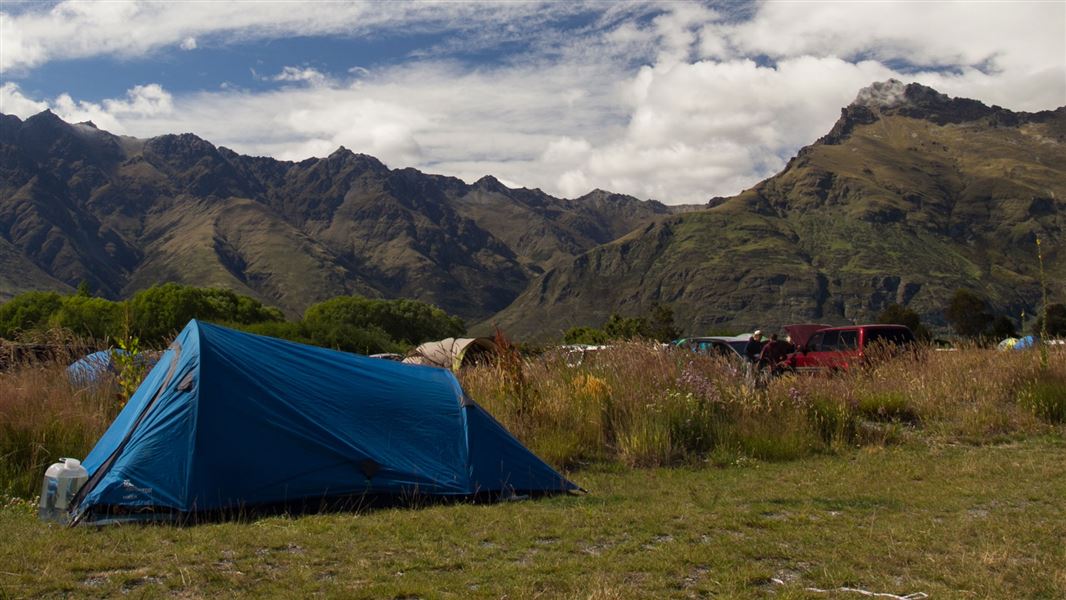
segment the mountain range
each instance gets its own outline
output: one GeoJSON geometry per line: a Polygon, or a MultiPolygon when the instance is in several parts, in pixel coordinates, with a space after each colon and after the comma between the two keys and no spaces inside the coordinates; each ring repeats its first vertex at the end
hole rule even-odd
{"type": "Polygon", "coordinates": [[[947,96],[920,85],[888,81],[864,89],[825,136],[799,151],[780,173],[731,198],[714,198],[705,205],[674,207],[598,190],[573,200],[553,197],[537,189],[511,189],[489,175],[472,184],[411,169],[390,169],[376,159],[341,148],[328,157],[292,162],[241,155],[187,133],[144,139],[112,135],[89,123],[69,124],[47,111],[26,119],[0,114],[0,301],[27,289],[68,290],[85,280],[96,294],[118,298],[160,281],[232,288],[296,315],[312,303],[341,294],[413,298],[436,304],[486,331],[495,323],[519,338],[555,338],[568,326],[601,324],[611,312],[638,315],[657,302],[670,305],[681,328],[689,333],[810,321],[841,323],[870,320],[888,303],[908,304],[934,326],[943,324],[943,308],[954,289],[965,287],[985,295],[999,312],[1014,315],[1038,308],[1041,296],[1035,239],[1042,239],[1046,278],[1055,299],[1066,293],[1066,260],[1062,252],[1066,190],[1066,108],[1027,114],[947,96]]]}
{"type": "Polygon", "coordinates": [[[90,123],[68,124],[48,110],[22,121],[14,116],[0,116],[0,298],[30,289],[68,290],[85,280],[96,294],[118,298],[161,281],[231,288],[297,315],[312,303],[353,292],[370,297],[408,297],[436,304],[469,320],[486,319],[509,304],[538,274],[677,208],[597,190],[575,200],[558,199],[538,190],[510,189],[489,175],[470,185],[456,178],[425,174],[413,169],[389,169],[377,159],[341,148],[325,158],[293,162],[239,155],[187,133],[143,139],[111,135],[90,123]]]}

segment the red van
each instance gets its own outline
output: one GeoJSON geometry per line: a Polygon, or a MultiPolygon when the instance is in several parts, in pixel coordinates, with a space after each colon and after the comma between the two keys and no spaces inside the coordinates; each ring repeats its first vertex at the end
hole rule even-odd
{"type": "Polygon", "coordinates": [[[789,355],[786,361],[789,367],[799,372],[810,371],[845,370],[865,360],[870,349],[876,345],[883,345],[897,349],[912,345],[916,341],[913,334],[905,325],[861,325],[825,328],[813,333],[798,351],[789,355]]]}

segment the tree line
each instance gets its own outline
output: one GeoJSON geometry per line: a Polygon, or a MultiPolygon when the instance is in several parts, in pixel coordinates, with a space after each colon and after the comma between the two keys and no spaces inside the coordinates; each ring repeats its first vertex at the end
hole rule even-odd
{"type": "Polygon", "coordinates": [[[564,332],[563,340],[565,344],[578,344],[599,345],[618,340],[645,339],[663,342],[669,342],[679,337],[681,333],[674,323],[673,309],[669,306],[654,302],[646,314],[633,317],[625,317],[613,312],[601,328],[585,326],[571,328],[564,332]]]}
{"type": "Polygon", "coordinates": [[[109,343],[136,337],[142,346],[159,347],[166,345],[192,318],[206,320],[249,332],[347,351],[365,353],[402,352],[422,342],[462,335],[466,328],[462,320],[432,305],[412,300],[384,300],[353,296],[338,297],[310,306],[300,319],[288,320],[279,309],[263,305],[259,300],[224,289],[195,287],[166,282],[140,291],[127,300],[115,301],[90,295],[85,286],[80,286],[77,294],[67,295],[51,292],[26,292],[0,305],[0,338],[14,339],[27,333],[57,328],[68,330],[76,335],[109,343]]]}
{"type": "MultiPolygon", "coordinates": [[[[77,335],[102,341],[138,338],[142,346],[162,347],[193,318],[215,322],[253,333],[359,353],[403,352],[421,342],[463,335],[466,329],[463,321],[434,306],[408,299],[384,300],[353,296],[336,297],[310,306],[300,319],[288,320],[279,309],[263,305],[259,300],[224,289],[201,288],[166,282],[138,292],[127,300],[115,301],[92,296],[83,284],[75,294],[65,295],[53,292],[26,292],[0,305],[0,338],[14,339],[23,333],[58,328],[66,329],[77,335]]],[[[656,303],[640,316],[611,315],[601,327],[575,327],[564,332],[564,344],[604,344],[612,341],[638,338],[668,342],[680,336],[671,306],[656,303]]],[[[987,301],[973,291],[959,289],[946,306],[944,315],[958,336],[986,341],[1018,336],[1014,320],[993,311],[987,301]]],[[[906,325],[921,339],[931,339],[931,333],[914,310],[893,303],[880,312],[877,322],[906,325]]],[[[1066,304],[1050,304],[1047,308],[1047,321],[1039,314],[1030,330],[1038,334],[1045,329],[1050,337],[1066,336],[1066,304]]]]}
{"type": "MultiPolygon", "coordinates": [[[[1024,326],[1027,315],[1023,312],[1019,314],[1022,327],[1016,327],[1013,319],[1005,315],[996,313],[982,296],[970,290],[959,289],[953,295],[945,309],[945,318],[959,336],[973,339],[996,340],[1011,337],[1017,337],[1024,332],[1024,326]]],[[[1045,334],[1050,337],[1066,336],[1066,305],[1055,303],[1047,305],[1045,310],[1037,314],[1030,331],[1037,336],[1045,334]]]]}

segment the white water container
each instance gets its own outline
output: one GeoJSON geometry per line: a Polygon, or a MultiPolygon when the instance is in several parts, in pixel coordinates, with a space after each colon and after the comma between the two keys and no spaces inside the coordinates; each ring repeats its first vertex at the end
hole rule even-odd
{"type": "Polygon", "coordinates": [[[79,460],[72,458],[61,458],[59,462],[53,464],[46,471],[43,482],[39,508],[39,519],[58,522],[64,524],[68,522],[70,503],[80,488],[87,482],[88,476],[86,469],[82,466],[79,460]]]}

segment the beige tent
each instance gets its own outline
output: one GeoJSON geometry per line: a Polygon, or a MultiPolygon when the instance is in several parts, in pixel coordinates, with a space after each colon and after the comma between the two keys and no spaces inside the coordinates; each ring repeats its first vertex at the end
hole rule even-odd
{"type": "Polygon", "coordinates": [[[486,358],[497,351],[497,346],[492,338],[447,338],[441,341],[427,342],[419,346],[410,352],[403,362],[407,363],[434,366],[458,371],[462,367],[475,363],[486,358]]]}

